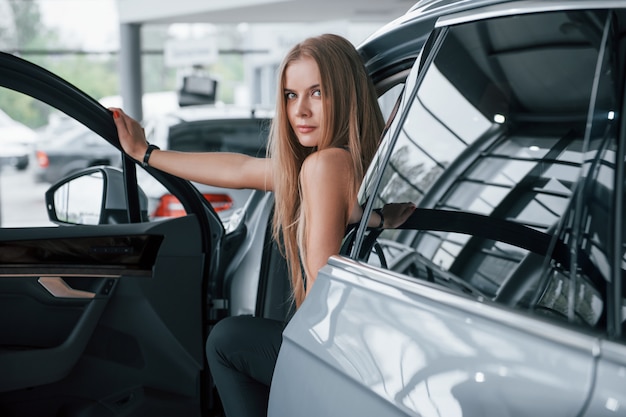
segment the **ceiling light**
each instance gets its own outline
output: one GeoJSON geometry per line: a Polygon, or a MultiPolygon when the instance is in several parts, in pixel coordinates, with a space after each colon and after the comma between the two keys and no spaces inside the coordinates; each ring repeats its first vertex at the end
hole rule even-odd
{"type": "Polygon", "coordinates": [[[506,119],[504,115],[500,114],[495,114],[493,119],[495,123],[503,124],[504,123],[506,119]]]}

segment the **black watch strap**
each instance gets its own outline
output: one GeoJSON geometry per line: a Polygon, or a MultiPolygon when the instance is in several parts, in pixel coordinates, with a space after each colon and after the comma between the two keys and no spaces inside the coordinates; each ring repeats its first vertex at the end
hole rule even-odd
{"type": "Polygon", "coordinates": [[[148,147],[144,155],[142,163],[142,167],[145,168],[149,166],[149,159],[152,153],[155,149],[159,150],[160,148],[157,146],[152,144],[148,144],[148,147]]]}

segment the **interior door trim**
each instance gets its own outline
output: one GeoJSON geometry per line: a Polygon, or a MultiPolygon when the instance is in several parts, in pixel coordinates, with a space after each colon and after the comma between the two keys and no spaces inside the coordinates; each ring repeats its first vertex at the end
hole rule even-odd
{"type": "Polygon", "coordinates": [[[82,298],[89,299],[95,297],[95,293],[88,291],[78,290],[71,287],[60,277],[40,277],[38,280],[39,284],[43,286],[52,296],[59,298],[82,298]]]}

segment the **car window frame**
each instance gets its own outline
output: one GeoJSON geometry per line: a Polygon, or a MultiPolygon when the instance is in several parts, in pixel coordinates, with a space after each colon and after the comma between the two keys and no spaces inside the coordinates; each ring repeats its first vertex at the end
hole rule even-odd
{"type": "Polygon", "coordinates": [[[372,212],[375,198],[370,198],[380,186],[384,171],[384,167],[388,164],[393,149],[401,132],[401,128],[408,117],[407,104],[409,108],[416,96],[426,72],[421,70],[431,65],[447,33],[447,29],[433,30],[422,47],[419,55],[406,77],[403,90],[399,97],[398,101],[387,122],[386,128],[382,135],[378,151],[367,172],[377,170],[372,183],[368,185],[364,183],[359,191],[359,202],[362,206],[364,214],[354,233],[354,242],[349,253],[349,258],[359,261],[359,255],[363,249],[369,218],[372,212]],[[416,77],[411,76],[417,71],[416,77]],[[410,80],[416,80],[411,85],[410,80]]]}

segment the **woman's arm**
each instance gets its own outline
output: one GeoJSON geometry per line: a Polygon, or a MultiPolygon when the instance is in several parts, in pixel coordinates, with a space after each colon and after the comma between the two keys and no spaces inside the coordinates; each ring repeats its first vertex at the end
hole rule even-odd
{"type": "MultiPolygon", "coordinates": [[[[357,202],[349,201],[350,187],[354,173],[351,169],[351,161],[349,153],[341,149],[333,148],[316,152],[308,157],[303,164],[301,173],[302,195],[303,207],[306,211],[307,221],[305,233],[307,250],[304,258],[306,263],[307,277],[307,294],[317,277],[318,270],[326,264],[330,256],[338,254],[341,246],[347,224],[355,219],[359,221],[363,213],[357,202]]],[[[415,205],[411,203],[394,203],[386,205],[383,209],[384,228],[394,228],[405,222],[415,209],[415,205]]],[[[377,213],[373,213],[370,217],[368,225],[374,227],[379,225],[381,219],[377,213]]]]}
{"type": "MultiPolygon", "coordinates": [[[[266,158],[258,158],[236,153],[206,152],[183,152],[159,150],[154,149],[150,155],[148,164],[153,167],[179,177],[209,185],[227,188],[249,188],[269,191],[273,189],[271,170],[271,161],[266,158]]],[[[113,113],[121,145],[126,153],[135,160],[142,162],[148,146],[142,126],[135,120],[118,108],[110,108],[113,113]]]]}
{"type": "Polygon", "coordinates": [[[303,164],[301,174],[302,196],[303,209],[306,210],[305,240],[306,250],[304,258],[307,274],[307,293],[312,287],[317,275],[318,270],[327,263],[328,258],[339,253],[353,202],[348,201],[353,175],[350,154],[344,150],[336,148],[332,148],[316,152],[308,157],[303,164]]]}

